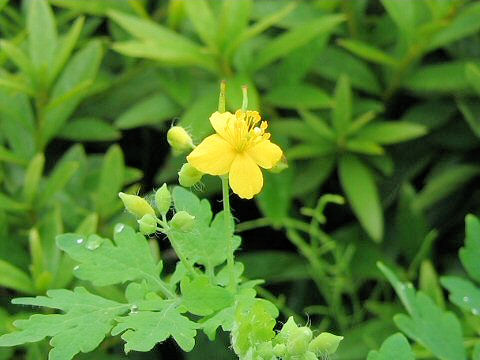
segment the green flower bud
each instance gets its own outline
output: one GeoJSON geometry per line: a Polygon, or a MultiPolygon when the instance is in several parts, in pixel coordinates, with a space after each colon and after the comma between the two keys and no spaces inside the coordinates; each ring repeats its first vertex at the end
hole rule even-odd
{"type": "Polygon", "coordinates": [[[155,203],[158,210],[162,215],[166,214],[170,208],[172,200],[172,198],[166,184],[165,183],[156,191],[155,196],[155,203]]]}
{"type": "Polygon", "coordinates": [[[308,349],[312,352],[319,354],[327,354],[329,355],[335,353],[339,345],[341,340],[343,340],[343,336],[337,336],[327,332],[323,332],[312,340],[309,345],[308,349]]]}
{"type": "Polygon", "coordinates": [[[291,315],[283,326],[281,330],[278,335],[281,340],[286,341],[289,337],[292,332],[298,329],[298,325],[295,322],[293,317],[291,315]]]}
{"type": "Polygon", "coordinates": [[[286,345],[284,344],[278,344],[274,346],[273,351],[276,357],[282,358],[285,356],[286,352],[286,345]]]}
{"type": "Polygon", "coordinates": [[[308,349],[309,343],[312,337],[311,330],[305,327],[301,327],[303,328],[298,328],[291,331],[289,337],[287,341],[287,349],[289,354],[297,356],[305,353],[308,349]]]}
{"type": "Polygon", "coordinates": [[[308,351],[304,354],[303,359],[304,360],[318,360],[318,357],[315,355],[316,354],[310,351],[308,351]]]}
{"type": "Polygon", "coordinates": [[[172,126],[167,133],[167,140],[170,145],[176,154],[179,154],[185,152],[194,148],[193,142],[190,136],[185,129],[179,126],[172,126]]]}
{"type": "Polygon", "coordinates": [[[146,214],[139,220],[137,220],[139,227],[140,232],[145,235],[150,235],[156,232],[157,222],[155,218],[155,217],[150,214],[146,214]]]}
{"type": "Polygon", "coordinates": [[[288,164],[286,159],[283,155],[282,158],[270,169],[269,170],[270,172],[275,173],[279,173],[283,171],[288,168],[288,164]]]}
{"type": "Polygon", "coordinates": [[[262,359],[270,359],[274,356],[273,351],[271,340],[267,342],[263,342],[258,345],[257,346],[256,350],[257,350],[258,355],[260,355],[262,359]]]}
{"type": "Polygon", "coordinates": [[[175,229],[180,231],[187,232],[193,229],[195,217],[189,214],[188,212],[184,211],[178,211],[173,217],[170,222],[171,227],[175,229]]]}
{"type": "Polygon", "coordinates": [[[155,211],[146,200],[138,196],[134,195],[126,194],[120,191],[119,195],[127,211],[128,211],[134,215],[138,218],[142,218],[144,215],[149,214],[155,217],[155,211]]]}
{"type": "Polygon", "coordinates": [[[204,174],[203,173],[199,171],[188,163],[184,163],[182,167],[178,173],[179,177],[179,182],[181,186],[186,187],[190,187],[194,185],[199,182],[204,174]]]}

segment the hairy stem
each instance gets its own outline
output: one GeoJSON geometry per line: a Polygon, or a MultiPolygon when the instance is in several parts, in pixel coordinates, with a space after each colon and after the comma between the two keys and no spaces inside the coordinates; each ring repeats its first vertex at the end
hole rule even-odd
{"type": "Polygon", "coordinates": [[[228,177],[222,175],[222,194],[223,198],[224,218],[226,231],[227,251],[227,267],[230,275],[230,279],[229,286],[232,290],[236,290],[236,285],[234,269],[234,260],[233,237],[233,229],[231,229],[232,221],[229,198],[229,186],[228,177]]]}

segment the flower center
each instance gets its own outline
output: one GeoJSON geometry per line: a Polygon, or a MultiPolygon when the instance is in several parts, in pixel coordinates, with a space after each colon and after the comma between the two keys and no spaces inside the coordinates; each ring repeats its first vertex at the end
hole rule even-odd
{"type": "Polygon", "coordinates": [[[261,117],[257,111],[246,111],[238,110],[235,114],[235,119],[231,119],[227,124],[226,132],[231,144],[237,152],[243,152],[262,141],[270,138],[270,134],[265,132],[268,125],[266,121],[261,121],[261,117]]]}

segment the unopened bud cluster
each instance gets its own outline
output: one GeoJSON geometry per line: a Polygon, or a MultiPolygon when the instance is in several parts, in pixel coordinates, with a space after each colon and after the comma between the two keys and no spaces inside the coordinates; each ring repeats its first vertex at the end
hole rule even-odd
{"type": "Polygon", "coordinates": [[[120,192],[119,196],[123,203],[126,210],[135,216],[139,225],[139,231],[145,235],[152,235],[158,231],[166,233],[171,229],[184,232],[190,231],[194,226],[194,219],[196,218],[185,211],[180,211],[176,212],[168,223],[166,217],[170,209],[172,202],[172,196],[165,183],[155,192],[154,201],[154,207],[146,200],[139,196],[120,192]],[[157,211],[161,217],[157,217],[157,211]]]}

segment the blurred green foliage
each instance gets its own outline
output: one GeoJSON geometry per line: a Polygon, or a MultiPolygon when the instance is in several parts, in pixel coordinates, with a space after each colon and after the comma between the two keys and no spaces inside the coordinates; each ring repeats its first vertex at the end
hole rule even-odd
{"type": "MultiPolygon", "coordinates": [[[[316,328],[336,330],[346,337],[334,358],[339,359],[378,359],[401,358],[480,359],[479,322],[474,305],[462,303],[464,291],[475,299],[479,288],[459,276],[463,266],[471,279],[478,282],[478,247],[471,234],[457,262],[456,249],[462,245],[464,215],[480,211],[480,194],[477,188],[480,127],[480,3],[472,0],[105,0],[0,0],[0,287],[0,333],[12,330],[11,321],[27,316],[31,309],[13,307],[8,301],[15,295],[43,295],[49,289],[74,286],[73,261],[55,246],[55,237],[65,232],[110,236],[117,221],[130,222],[117,195],[118,191],[137,192],[143,173],[158,169],[129,167],[125,159],[149,157],[138,153],[138,144],[154,133],[156,154],[163,162],[155,177],[155,183],[174,182],[183,159],[165,152],[164,133],[172,121],[184,126],[198,141],[211,131],[208,116],[216,109],[218,82],[226,78],[229,111],[241,107],[241,84],[249,85],[249,107],[260,111],[286,152],[289,168],[279,175],[267,174],[265,188],[256,201],[262,217],[239,224],[238,231],[245,231],[244,242],[259,241],[264,250],[248,251],[239,256],[248,278],[264,278],[268,284],[258,292],[279,307],[284,317],[295,315],[298,322],[310,320],[316,328]],[[375,263],[380,261],[414,283],[419,290],[400,291],[400,281],[386,267],[382,267],[409,315],[391,317],[402,309],[375,263]],[[265,233],[264,239],[249,230],[269,225],[283,233],[265,233]],[[446,339],[431,334],[444,328],[455,334],[446,339]],[[345,196],[346,206],[337,198],[320,198],[325,192],[345,196]],[[297,252],[279,243],[284,234],[297,252]],[[453,305],[446,303],[441,285],[449,291],[453,305]],[[121,136],[143,136],[132,143],[121,136]],[[412,348],[402,334],[391,335],[400,329],[412,342],[412,348]],[[454,319],[448,310],[464,316],[454,319]],[[459,320],[465,337],[457,331],[459,320]],[[437,271],[448,276],[438,279],[437,271]]],[[[228,349],[218,338],[214,345],[202,341],[186,359],[204,359],[212,352],[223,358],[232,358],[228,349]]],[[[48,344],[28,345],[15,358],[45,359],[48,344]]],[[[87,288],[90,292],[115,300],[123,296],[115,286],[87,288]]],[[[108,359],[107,347],[120,359],[122,351],[114,340],[89,358],[108,359]]],[[[0,359],[9,359],[13,351],[1,348],[0,359]]],[[[209,195],[220,189],[205,180],[209,195]]]]}

